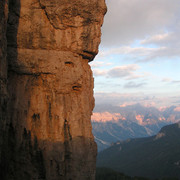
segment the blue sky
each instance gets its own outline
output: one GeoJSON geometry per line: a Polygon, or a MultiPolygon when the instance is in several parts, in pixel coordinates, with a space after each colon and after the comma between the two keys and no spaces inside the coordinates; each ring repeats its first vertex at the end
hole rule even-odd
{"type": "Polygon", "coordinates": [[[176,105],[180,105],[180,23],[180,0],[133,0],[129,1],[125,0],[106,0],[108,12],[105,17],[104,24],[102,28],[102,39],[98,54],[94,60],[90,64],[92,68],[95,80],[95,91],[96,104],[100,104],[103,103],[121,105],[126,104],[141,103],[147,105],[163,106],[176,105]]]}

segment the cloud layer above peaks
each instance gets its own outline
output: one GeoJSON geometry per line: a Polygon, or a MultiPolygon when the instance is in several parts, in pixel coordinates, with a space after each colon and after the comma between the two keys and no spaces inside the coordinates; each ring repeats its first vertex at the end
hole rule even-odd
{"type": "MultiPolygon", "coordinates": [[[[102,40],[100,46],[100,52],[91,64],[95,80],[95,94],[102,93],[101,99],[96,96],[96,103],[100,103],[103,95],[107,96],[107,93],[113,94],[116,93],[125,93],[132,94],[132,98],[136,94],[140,94],[148,95],[159,94],[164,94],[164,101],[170,102],[166,97],[168,95],[178,95],[180,87],[180,70],[179,72],[180,63],[180,0],[106,0],[108,11],[105,17],[104,24],[102,28],[102,40]]],[[[179,103],[179,100],[174,99],[172,102],[179,103]]],[[[110,96],[115,102],[117,97],[113,99],[112,96],[110,96]]],[[[108,101],[111,101],[109,97],[108,101]]],[[[139,97],[137,101],[140,101],[139,97]]]]}
{"type": "Polygon", "coordinates": [[[147,37],[153,36],[157,34],[161,35],[162,33],[164,36],[164,32],[171,32],[179,31],[177,22],[179,18],[180,14],[180,0],[130,0],[132,1],[124,0],[107,0],[106,2],[108,7],[108,11],[105,19],[102,34],[103,34],[102,41],[103,46],[107,47],[112,46],[117,46],[121,45],[130,44],[134,42],[132,41],[144,39],[147,37]],[[177,25],[175,28],[174,24],[177,25]]]}

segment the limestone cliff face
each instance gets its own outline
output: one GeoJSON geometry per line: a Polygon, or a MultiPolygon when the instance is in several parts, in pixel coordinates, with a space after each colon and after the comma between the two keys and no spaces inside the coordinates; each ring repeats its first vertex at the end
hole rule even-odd
{"type": "MultiPolygon", "coordinates": [[[[100,29],[106,9],[104,0],[77,0],[73,1],[65,0],[9,0],[9,8],[7,32],[7,40],[8,46],[7,50],[8,72],[8,114],[6,132],[7,136],[4,141],[5,152],[2,153],[7,157],[2,159],[1,165],[4,162],[3,179],[23,179],[72,180],[90,180],[95,178],[95,172],[96,146],[91,130],[92,130],[90,119],[94,105],[93,90],[93,79],[91,70],[88,62],[94,58],[98,51],[98,46],[100,42],[100,29]]],[[[3,55],[2,62],[6,55],[3,55]]]]}
{"type": "Polygon", "coordinates": [[[7,111],[7,62],[6,58],[7,54],[7,50],[6,31],[8,14],[7,2],[6,0],[2,0],[0,4],[0,160],[1,158],[1,154],[3,141],[5,132],[5,128],[7,111]]]}

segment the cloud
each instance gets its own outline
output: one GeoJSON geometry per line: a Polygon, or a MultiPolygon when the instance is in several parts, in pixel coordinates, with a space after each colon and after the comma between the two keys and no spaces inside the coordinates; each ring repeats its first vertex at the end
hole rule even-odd
{"type": "Polygon", "coordinates": [[[100,53],[100,56],[106,56],[114,54],[130,55],[133,56],[147,56],[152,52],[157,50],[155,48],[145,47],[138,47],[124,46],[120,46],[122,47],[114,48],[110,48],[103,51],[103,49],[100,53]]]}
{"type": "Polygon", "coordinates": [[[176,84],[180,84],[180,80],[176,80],[172,81],[172,83],[176,84]]]}
{"type": "Polygon", "coordinates": [[[100,61],[95,61],[97,62],[93,61],[90,63],[90,64],[92,68],[95,68],[103,66],[104,62],[100,61]]]}
{"type": "Polygon", "coordinates": [[[166,82],[175,84],[179,84],[180,82],[180,80],[174,80],[170,78],[164,78],[163,77],[162,82],[166,82]]]}
{"type": "Polygon", "coordinates": [[[108,62],[108,63],[101,61],[92,61],[90,64],[92,68],[96,68],[109,66],[113,64],[114,63],[108,62]]]}
{"type": "Polygon", "coordinates": [[[157,34],[149,37],[141,41],[141,44],[159,44],[163,43],[163,45],[165,41],[166,42],[170,39],[171,33],[165,33],[161,34],[157,34]]]}
{"type": "Polygon", "coordinates": [[[148,83],[143,82],[141,83],[136,83],[132,81],[129,82],[124,85],[124,88],[139,88],[144,86],[148,83]]]}
{"type": "Polygon", "coordinates": [[[172,94],[162,94],[164,93],[158,94],[145,94],[141,92],[137,93],[95,93],[95,97],[96,101],[95,101],[97,106],[104,106],[108,107],[108,105],[119,106],[121,106],[125,104],[134,104],[139,103],[148,106],[153,104],[154,106],[158,107],[175,105],[179,105],[180,103],[180,97],[179,95],[175,96],[172,96],[172,94]]]}
{"type": "MultiPolygon", "coordinates": [[[[101,61],[98,65],[95,61],[92,67],[95,77],[98,77],[95,81],[95,93],[101,91],[105,92],[139,92],[139,91],[152,93],[171,92],[177,93],[179,84],[179,82],[177,78],[179,74],[178,68],[180,55],[180,8],[180,0],[135,0],[131,1],[125,0],[106,0],[108,8],[108,10],[102,30],[102,39],[100,51],[96,59],[101,61]],[[105,85],[105,87],[98,85],[96,90],[96,85],[97,84],[103,81],[105,85]],[[106,63],[108,62],[114,62],[109,67],[106,63]],[[116,84],[122,86],[115,88],[116,84]],[[126,63],[131,65],[121,66],[126,63]],[[168,78],[160,79],[163,77],[167,77],[168,78]],[[148,89],[146,86],[148,82],[148,89]],[[107,82],[109,80],[112,82],[107,82]]],[[[165,97],[163,101],[165,104],[171,101],[165,97]]],[[[111,98],[115,101],[116,101],[116,98],[111,98]]]]}
{"type": "MultiPolygon", "coordinates": [[[[154,61],[158,59],[159,59],[163,60],[168,58],[168,59],[172,60],[174,58],[179,58],[180,56],[180,43],[179,45],[174,43],[173,45],[169,45],[169,47],[167,44],[161,45],[163,46],[156,47],[156,44],[154,44],[155,47],[138,47],[124,46],[117,48],[113,48],[102,50],[101,54],[103,54],[103,56],[120,55],[121,55],[125,56],[126,60],[130,60],[137,63],[142,62],[154,61]]],[[[180,35],[179,38],[180,40],[180,35]]]]}
{"type": "Polygon", "coordinates": [[[170,78],[164,78],[163,77],[162,82],[171,82],[173,80],[170,78]]]}
{"type": "Polygon", "coordinates": [[[129,77],[134,75],[134,70],[135,72],[138,68],[139,70],[139,66],[135,64],[130,64],[132,65],[121,66],[115,67],[109,70],[107,74],[108,74],[109,77],[116,78],[125,77],[129,77]]]}
{"type": "Polygon", "coordinates": [[[108,7],[108,11],[105,17],[104,25],[102,31],[103,36],[102,39],[102,45],[105,47],[115,46],[119,46],[123,44],[129,44],[138,39],[143,39],[148,36],[152,36],[158,33],[160,34],[165,31],[171,31],[172,23],[177,24],[177,17],[180,13],[179,11],[180,7],[179,0],[145,0],[147,1],[141,0],[135,0],[131,1],[123,0],[107,0],[106,2],[108,7]]]}
{"type": "Polygon", "coordinates": [[[144,72],[138,73],[137,70],[140,69],[140,66],[136,64],[131,64],[127,65],[114,67],[108,70],[106,68],[106,70],[98,68],[93,68],[93,75],[97,77],[98,76],[104,76],[110,78],[123,78],[127,80],[137,79],[142,78],[149,76],[150,76],[150,74],[146,72],[144,72]]]}
{"type": "Polygon", "coordinates": [[[101,45],[106,50],[99,55],[104,56],[111,54],[115,54],[126,55],[126,58],[136,61],[136,62],[143,61],[145,62],[164,58],[179,58],[180,54],[180,10],[179,12],[180,6],[179,0],[138,0],[129,1],[125,0],[107,0],[108,12],[105,18],[104,25],[102,29],[102,41],[101,45]]]}
{"type": "Polygon", "coordinates": [[[136,102],[140,100],[141,98],[142,100],[142,94],[135,93],[130,94],[126,93],[127,94],[123,93],[105,93],[101,92],[103,93],[95,93],[96,104],[102,104],[106,105],[110,104],[115,105],[120,105],[125,103],[129,103],[133,101],[136,102]]]}
{"type": "Polygon", "coordinates": [[[104,76],[108,73],[107,72],[106,70],[94,69],[93,70],[93,75],[96,76],[104,76]]]}
{"type": "MultiPolygon", "coordinates": [[[[179,43],[180,35],[180,27],[179,29],[174,31],[174,32],[163,34],[159,34],[149,37],[142,41],[141,42],[142,45],[148,45],[146,46],[152,45],[157,46],[154,50],[149,53],[149,56],[144,57],[145,62],[146,61],[150,60],[154,60],[158,58],[162,58],[161,59],[165,58],[169,58],[170,60],[173,58],[179,58],[180,56],[180,41],[179,43]]],[[[180,22],[179,24],[176,26],[180,26],[180,22]]]]}

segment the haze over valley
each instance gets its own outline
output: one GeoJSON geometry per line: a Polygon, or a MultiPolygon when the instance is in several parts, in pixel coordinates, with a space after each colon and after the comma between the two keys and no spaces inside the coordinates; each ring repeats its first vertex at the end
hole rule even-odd
{"type": "Polygon", "coordinates": [[[97,105],[91,118],[93,129],[93,133],[95,137],[95,140],[98,146],[98,150],[100,151],[108,147],[113,143],[117,141],[124,140],[131,138],[144,137],[155,135],[163,126],[174,123],[180,121],[180,107],[172,106],[165,108],[148,107],[138,104],[121,107],[109,105],[97,105]]]}
{"type": "Polygon", "coordinates": [[[98,154],[97,163],[97,167],[106,167],[111,168],[117,171],[122,172],[130,176],[139,176],[148,178],[153,179],[157,178],[162,179],[168,179],[175,180],[180,178],[180,155],[179,151],[180,147],[180,122],[174,124],[165,126],[155,135],[150,137],[130,139],[125,141],[120,141],[114,144],[109,148],[103,151],[98,154]]]}

